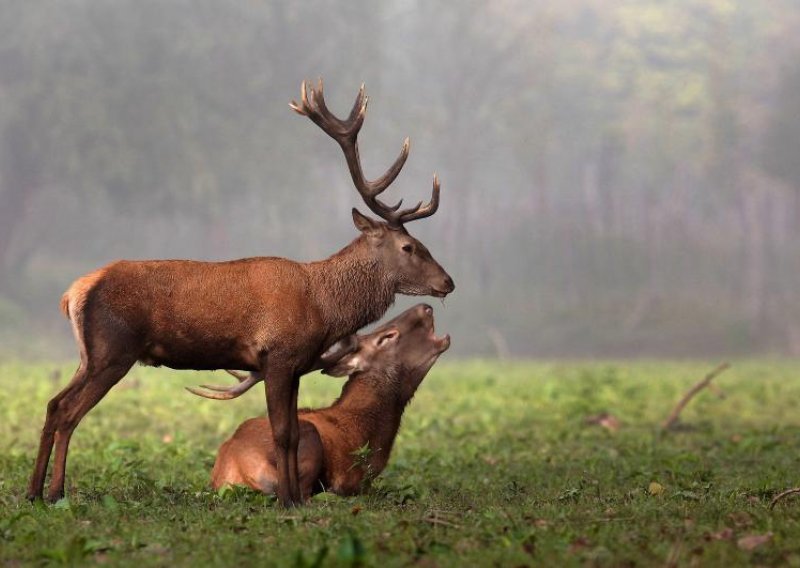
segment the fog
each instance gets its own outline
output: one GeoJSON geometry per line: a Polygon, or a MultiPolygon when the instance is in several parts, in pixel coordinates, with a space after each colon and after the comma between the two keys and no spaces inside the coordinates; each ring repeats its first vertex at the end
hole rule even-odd
{"type": "MultiPolygon", "coordinates": [[[[434,171],[443,182],[439,212],[406,226],[453,276],[458,289],[442,303],[432,299],[439,330],[450,332],[457,356],[544,357],[709,357],[800,353],[800,38],[800,1],[694,0],[604,2],[600,0],[525,1],[261,2],[255,1],[71,0],[28,2],[0,1],[0,354],[5,357],[74,357],[70,328],[58,310],[59,297],[75,277],[116,259],[183,258],[219,260],[268,255],[311,261],[329,256],[357,236],[349,209],[367,211],[351,182],[340,148],[308,120],[288,109],[303,80],[324,77],[326,98],[334,113],[346,114],[362,82],[371,102],[359,140],[366,175],[375,178],[392,163],[407,135],[412,141],[410,158],[386,199],[428,200],[434,171]]],[[[420,300],[400,296],[390,315],[420,300]]]]}

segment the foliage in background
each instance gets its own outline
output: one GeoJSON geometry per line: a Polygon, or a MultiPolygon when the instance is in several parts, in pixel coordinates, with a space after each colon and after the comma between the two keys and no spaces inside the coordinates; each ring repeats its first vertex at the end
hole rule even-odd
{"type": "Polygon", "coordinates": [[[525,1],[339,3],[321,0],[298,3],[125,0],[113,3],[67,0],[56,2],[3,2],[0,26],[0,350],[31,355],[64,354],[71,337],[65,324],[56,328],[58,297],[75,276],[117,258],[228,258],[275,253],[308,260],[328,255],[354,236],[348,210],[359,203],[336,145],[286,108],[302,80],[325,76],[333,109],[344,111],[363,80],[372,99],[361,147],[368,175],[385,168],[407,134],[413,138],[411,160],[390,194],[411,200],[428,196],[431,172],[438,170],[443,181],[442,207],[435,217],[412,227],[454,276],[459,287],[442,318],[461,333],[453,348],[462,354],[600,355],[800,352],[797,275],[800,270],[800,174],[797,170],[800,1],[723,0],[525,1]]]}

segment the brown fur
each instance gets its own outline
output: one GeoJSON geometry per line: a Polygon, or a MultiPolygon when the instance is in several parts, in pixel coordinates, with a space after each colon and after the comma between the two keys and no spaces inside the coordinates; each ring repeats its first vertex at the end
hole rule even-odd
{"type": "MultiPolygon", "coordinates": [[[[179,369],[246,369],[268,378],[268,409],[274,424],[280,427],[275,436],[291,447],[299,424],[291,424],[299,376],[318,366],[319,355],[334,342],[380,317],[393,302],[395,293],[427,293],[442,295],[452,290],[452,281],[421,245],[406,232],[389,228],[373,220],[368,232],[329,259],[305,264],[274,257],[253,258],[217,263],[176,260],[154,261],[118,261],[75,281],[60,303],[71,319],[82,361],[71,383],[50,402],[28,496],[40,497],[51,450],[56,443],[56,458],[48,499],[54,500],[62,497],[67,449],[72,432],[86,413],[122,378],[136,361],[179,369]],[[421,252],[411,258],[400,250],[404,243],[413,243],[421,252]]],[[[288,489],[281,502],[299,501],[299,494],[288,489]]],[[[287,478],[291,475],[288,464],[284,468],[287,478]]]]}
{"type": "MultiPolygon", "coordinates": [[[[401,222],[433,215],[438,205],[438,181],[430,205],[387,217],[390,223],[375,221],[353,210],[354,224],[363,234],[338,253],[320,262],[300,263],[281,258],[263,257],[213,263],[184,260],[118,261],[76,280],[61,299],[61,310],[70,318],[82,361],[71,382],[49,402],[38,453],[28,490],[29,499],[41,497],[50,456],[55,445],[55,461],[47,499],[63,497],[67,454],[71,435],[81,420],[127,372],[135,362],[181,369],[242,369],[255,373],[250,384],[267,378],[267,403],[278,458],[279,499],[286,506],[300,501],[297,459],[299,428],[296,409],[300,376],[319,365],[321,354],[335,342],[382,316],[392,303],[396,294],[445,296],[455,288],[451,279],[420,242],[407,234],[401,222]]],[[[387,187],[400,170],[408,149],[394,165],[391,176],[382,178],[378,193],[387,187]]],[[[362,193],[364,180],[353,178],[367,205],[376,207],[375,196],[362,193]]],[[[345,154],[352,174],[358,154],[354,145],[352,154],[345,154]]],[[[354,136],[347,135],[347,144],[355,144],[354,136]]]]}
{"type": "Polygon", "coordinates": [[[102,277],[105,273],[106,269],[102,268],[81,277],[75,281],[62,296],[60,304],[60,308],[63,314],[70,320],[70,313],[82,313],[89,292],[102,277]]]}
{"type": "MultiPolygon", "coordinates": [[[[433,334],[433,320],[431,307],[418,304],[372,333],[358,337],[358,350],[347,355],[326,372],[335,374],[351,373],[338,401],[328,408],[300,411],[299,472],[302,496],[306,498],[323,489],[342,495],[358,493],[385,468],[405,409],[427,372],[441,353],[449,347],[449,337],[437,338],[433,334]],[[355,454],[362,448],[368,448],[368,454],[359,459],[355,454]]],[[[227,484],[247,486],[266,493],[274,493],[277,486],[276,458],[270,423],[266,418],[254,418],[244,422],[230,439],[221,446],[212,473],[212,487],[217,488],[227,484]]]]}

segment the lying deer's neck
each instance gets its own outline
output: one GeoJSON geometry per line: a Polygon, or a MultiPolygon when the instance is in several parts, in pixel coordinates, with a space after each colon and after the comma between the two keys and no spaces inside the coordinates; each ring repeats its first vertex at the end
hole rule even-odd
{"type": "Polygon", "coordinates": [[[338,339],[345,335],[350,334],[382,317],[394,301],[395,287],[380,261],[368,253],[362,236],[334,255],[325,260],[308,264],[308,269],[318,295],[318,303],[330,331],[329,335],[331,339],[338,339]]]}
{"type": "Polygon", "coordinates": [[[403,400],[399,392],[387,387],[398,383],[390,377],[381,376],[377,373],[371,374],[364,373],[359,376],[351,377],[345,385],[339,398],[327,411],[336,414],[340,424],[353,430],[347,438],[356,444],[355,450],[367,443],[374,452],[380,451],[379,458],[387,461],[401,422],[401,418],[408,400],[403,400]]]}

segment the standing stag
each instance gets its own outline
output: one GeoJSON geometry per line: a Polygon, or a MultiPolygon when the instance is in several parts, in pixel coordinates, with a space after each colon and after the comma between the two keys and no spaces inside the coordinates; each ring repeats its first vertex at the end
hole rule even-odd
{"type": "MultiPolygon", "coordinates": [[[[304,263],[273,257],[258,257],[217,263],[182,260],[116,261],[75,281],[61,299],[61,309],[71,321],[80,356],[80,364],[70,383],[49,402],[39,448],[28,491],[29,500],[41,497],[50,456],[55,445],[54,463],[47,499],[53,501],[63,497],[69,439],[80,421],[130,369],[135,362],[178,369],[240,369],[250,371],[255,380],[266,380],[267,408],[274,435],[279,501],[285,506],[301,503],[297,459],[299,436],[297,401],[300,376],[319,365],[321,354],[338,340],[381,317],[393,302],[395,294],[445,296],[454,290],[454,282],[423,245],[406,232],[404,223],[433,215],[439,204],[439,181],[434,177],[431,202],[406,209],[387,205],[377,198],[396,178],[408,157],[408,138],[400,154],[383,176],[371,182],[363,176],[356,139],[364,120],[368,101],[362,85],[348,119],[338,119],[326,108],[321,81],[316,89],[302,86],[301,102],[289,106],[309,118],[341,145],[355,186],[365,203],[384,223],[352,211],[354,223],[361,234],[343,249],[323,261],[304,263]]],[[[231,397],[244,387],[240,384],[228,390],[231,397]]]]}

